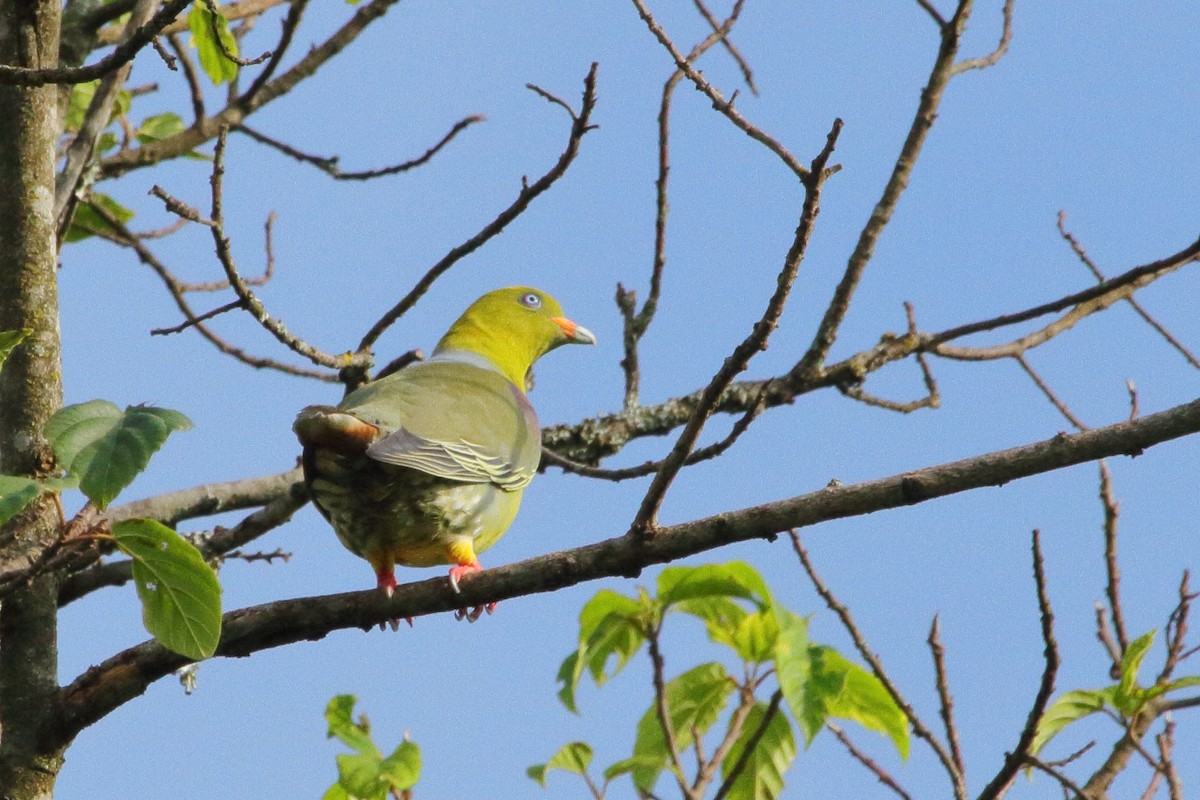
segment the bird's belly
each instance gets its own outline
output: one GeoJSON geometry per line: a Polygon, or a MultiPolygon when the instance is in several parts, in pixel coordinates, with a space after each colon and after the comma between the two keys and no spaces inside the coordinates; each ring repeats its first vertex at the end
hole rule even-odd
{"type": "Polygon", "coordinates": [[[309,487],[319,505],[325,511],[340,541],[354,554],[374,562],[380,556],[390,555],[395,564],[417,567],[454,563],[447,546],[457,539],[470,539],[477,554],[487,549],[503,534],[517,513],[522,492],[507,492],[490,483],[465,483],[438,478],[413,469],[380,463],[365,456],[345,457],[318,450],[314,463],[315,473],[309,487]]]}

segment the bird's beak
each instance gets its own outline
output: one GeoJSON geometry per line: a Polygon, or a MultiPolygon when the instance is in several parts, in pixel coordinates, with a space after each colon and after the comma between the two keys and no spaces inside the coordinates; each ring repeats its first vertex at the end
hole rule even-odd
{"type": "Polygon", "coordinates": [[[569,342],[583,344],[596,344],[596,337],[587,329],[564,317],[552,317],[551,321],[561,328],[569,342]]]}

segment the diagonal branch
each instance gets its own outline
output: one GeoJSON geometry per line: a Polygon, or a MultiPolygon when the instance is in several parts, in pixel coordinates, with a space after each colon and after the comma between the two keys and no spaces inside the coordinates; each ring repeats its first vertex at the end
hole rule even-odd
{"type": "Polygon", "coordinates": [[[128,63],[189,5],[193,0],[167,0],[160,9],[149,21],[134,32],[108,55],[91,65],[75,68],[50,68],[46,69],[28,68],[0,65],[0,84],[28,86],[39,86],[49,84],[73,84],[87,82],[104,76],[128,63]]]}
{"type": "Polygon", "coordinates": [[[667,490],[691,453],[708,418],[715,412],[719,400],[738,374],[744,370],[753,356],[766,349],[768,338],[776,327],[806,251],[820,206],[821,188],[833,170],[826,167],[842,127],[842,120],[835,119],[824,146],[805,177],[805,197],[794,240],[784,260],[784,265],[777,278],[776,288],[763,313],[748,336],[736,347],[703,391],[686,425],[648,488],[630,530],[639,535],[650,534],[656,526],[656,516],[667,490]]]}
{"type": "Polygon", "coordinates": [[[907,186],[928,134],[934,123],[945,90],[953,74],[953,65],[970,12],[973,0],[960,0],[957,11],[950,21],[941,27],[941,45],[905,141],[881,196],[862,230],[839,283],[820,323],[811,345],[791,373],[798,376],[811,376],[821,370],[835,341],[842,322],[848,312],[852,297],[873,255],[877,243],[889,222],[907,186]]]}
{"type": "Polygon", "coordinates": [[[418,157],[399,163],[380,168],[356,171],[344,171],[338,168],[338,156],[327,157],[315,156],[264,134],[243,124],[237,125],[235,129],[260,143],[273,148],[298,161],[314,166],[337,180],[367,180],[408,171],[426,163],[462,131],[473,124],[484,121],[483,115],[471,115],[459,121],[436,143],[418,157]]]}
{"type": "Polygon", "coordinates": [[[1032,536],[1033,570],[1041,623],[1041,632],[1044,645],[1044,667],[1038,691],[1014,750],[1007,754],[1001,769],[979,796],[977,800],[997,800],[1002,797],[1022,766],[1026,765],[1032,756],[1031,749],[1038,725],[1050,701],[1060,663],[1058,649],[1053,630],[1054,617],[1048,594],[1039,530],[1034,530],[1032,536]]]}
{"type": "MultiPolygon", "coordinates": [[[[332,631],[352,627],[367,628],[394,618],[442,612],[534,593],[553,591],[605,576],[636,576],[645,566],[667,562],[736,542],[773,537],[790,529],[917,503],[974,488],[996,485],[1107,456],[1139,453],[1153,445],[1200,431],[1200,399],[1156,414],[1074,435],[1067,435],[855,485],[830,487],[812,493],[662,528],[653,538],[623,536],[467,576],[456,595],[443,577],[399,586],[391,600],[376,590],[282,601],[226,613],[218,655],[241,656],[293,642],[320,639],[332,631]]],[[[92,668],[60,690],[56,715],[46,721],[42,737],[46,744],[64,744],[84,728],[145,691],[150,684],[182,665],[186,659],[147,641],[118,654],[92,668]]]]}
{"type": "Polygon", "coordinates": [[[516,199],[493,220],[471,238],[449,251],[418,281],[405,297],[377,321],[363,338],[358,347],[359,352],[369,350],[383,333],[416,303],[438,278],[460,260],[500,233],[529,206],[532,201],[552,186],[566,171],[577,156],[582,139],[593,127],[590,122],[596,101],[596,77],[598,64],[593,63],[584,81],[583,99],[578,113],[571,112],[572,124],[566,148],[552,167],[532,184],[523,185],[516,199]]]}

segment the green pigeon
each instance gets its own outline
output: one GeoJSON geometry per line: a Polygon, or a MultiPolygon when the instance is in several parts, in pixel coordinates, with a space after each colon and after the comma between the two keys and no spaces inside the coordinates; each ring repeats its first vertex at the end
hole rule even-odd
{"type": "MultiPolygon", "coordinates": [[[[343,545],[373,565],[379,587],[390,595],[397,585],[393,565],[420,567],[451,563],[450,584],[458,592],[458,578],[481,569],[477,555],[496,543],[514,521],[525,488],[531,481],[540,462],[540,432],[536,415],[525,394],[532,385],[531,367],[544,353],[566,343],[595,344],[593,333],[566,318],[557,300],[540,290],[520,286],[494,290],[477,299],[448,330],[428,359],[354,390],[337,406],[306,406],[292,426],[303,447],[302,466],[312,502],[333,527],[343,545]]],[[[479,607],[466,616],[473,620],[484,611],[479,607]]]]}

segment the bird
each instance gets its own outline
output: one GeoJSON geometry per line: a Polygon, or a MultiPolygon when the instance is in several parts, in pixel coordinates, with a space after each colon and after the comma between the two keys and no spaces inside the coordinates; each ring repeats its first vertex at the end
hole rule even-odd
{"type": "MultiPolygon", "coordinates": [[[[532,387],[532,366],[542,355],[564,344],[595,344],[597,338],[586,328],[568,319],[557,301],[545,292],[524,285],[492,290],[470,305],[439,341],[429,358],[353,390],[336,407],[315,405],[301,409],[292,427],[303,448],[301,460],[305,482],[314,506],[328,520],[342,544],[373,567],[377,586],[390,597],[397,585],[393,566],[420,567],[451,564],[448,581],[457,594],[461,577],[482,570],[477,555],[495,544],[514,521],[523,495],[541,461],[541,436],[536,414],[526,395],[532,387]]],[[[493,603],[456,614],[473,621],[496,608],[493,603]]]]}

